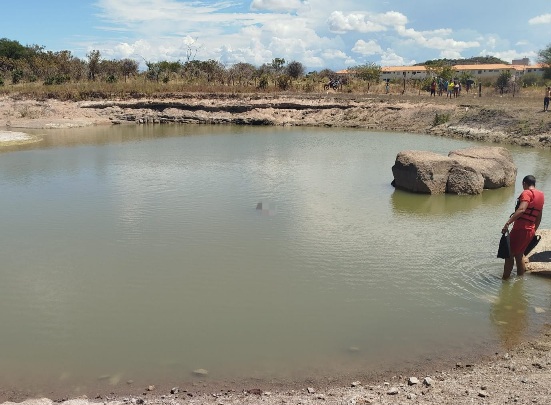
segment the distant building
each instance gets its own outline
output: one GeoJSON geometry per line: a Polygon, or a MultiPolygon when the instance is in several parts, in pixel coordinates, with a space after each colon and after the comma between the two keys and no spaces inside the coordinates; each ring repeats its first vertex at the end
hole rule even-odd
{"type": "MultiPolygon", "coordinates": [[[[506,71],[510,72],[512,78],[519,78],[528,73],[540,75],[544,74],[545,66],[541,64],[529,65],[529,58],[525,58],[512,61],[522,63],[504,64],[482,64],[460,65],[455,65],[451,68],[458,76],[464,72],[468,73],[475,81],[486,79],[492,80],[497,78],[501,74],[506,71]]],[[[387,66],[381,68],[380,80],[384,81],[389,80],[413,79],[422,80],[426,78],[430,73],[425,66],[387,66]]],[[[347,69],[336,72],[338,74],[345,77],[353,73],[347,69]]]]}
{"type": "Polygon", "coordinates": [[[399,67],[390,66],[386,67],[381,67],[381,74],[380,78],[383,80],[404,79],[417,79],[421,80],[427,77],[427,71],[425,66],[405,66],[399,67]]]}
{"type": "Polygon", "coordinates": [[[524,66],[520,65],[494,64],[479,64],[477,65],[455,65],[453,68],[456,73],[466,73],[473,77],[476,81],[484,79],[495,79],[505,72],[510,72],[512,79],[522,75],[524,70],[524,66]]]}
{"type": "Polygon", "coordinates": [[[543,75],[546,68],[546,66],[542,64],[537,64],[533,65],[527,66],[526,65],[524,73],[533,73],[539,75],[543,75]]]}
{"type": "Polygon", "coordinates": [[[512,65],[522,65],[526,66],[530,65],[530,61],[529,58],[525,58],[527,57],[520,59],[512,60],[512,65]]]}

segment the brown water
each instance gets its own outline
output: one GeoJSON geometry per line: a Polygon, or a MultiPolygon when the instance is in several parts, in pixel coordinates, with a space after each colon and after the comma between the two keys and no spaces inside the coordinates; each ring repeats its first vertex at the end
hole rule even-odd
{"type": "MultiPolygon", "coordinates": [[[[0,152],[0,258],[0,386],[25,386],[37,393],[58,383],[77,393],[101,386],[121,389],[129,379],[142,386],[162,380],[194,382],[193,369],[208,369],[207,381],[257,378],[267,380],[350,374],[396,364],[414,364],[450,351],[466,352],[488,344],[505,345],[537,331],[548,319],[550,283],[527,276],[522,282],[500,282],[502,261],[495,258],[500,229],[512,207],[520,188],[486,191],[480,196],[423,196],[395,191],[390,185],[395,154],[404,149],[423,149],[445,154],[451,150],[472,145],[468,142],[417,135],[338,130],[188,126],[127,126],[39,133],[41,143],[0,152]]],[[[534,173],[542,190],[550,191],[551,152],[511,148],[521,176],[534,173]]],[[[550,227],[545,215],[541,228],[550,227]]]]}

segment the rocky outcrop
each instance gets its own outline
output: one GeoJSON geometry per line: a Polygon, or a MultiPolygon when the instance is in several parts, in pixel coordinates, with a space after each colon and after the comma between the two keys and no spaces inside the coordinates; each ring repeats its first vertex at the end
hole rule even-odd
{"type": "Polygon", "coordinates": [[[470,168],[479,173],[484,177],[484,189],[492,189],[511,186],[515,183],[517,173],[517,169],[513,161],[511,153],[506,149],[502,147],[472,147],[449,152],[448,156],[456,161],[462,166],[466,168],[470,168]]]}
{"type": "Polygon", "coordinates": [[[483,175],[472,168],[455,165],[450,169],[447,184],[446,192],[451,194],[468,195],[474,195],[482,193],[485,181],[483,175]]]}
{"type": "Polygon", "coordinates": [[[425,151],[403,151],[398,154],[394,165],[392,169],[394,177],[393,185],[400,189],[417,193],[440,194],[444,193],[459,194],[480,194],[485,189],[505,187],[515,184],[517,169],[513,162],[511,153],[506,149],[501,147],[475,147],[452,151],[447,156],[425,151]]]}
{"type": "Polygon", "coordinates": [[[414,151],[410,150],[398,153],[394,166],[392,168],[394,179],[393,185],[397,188],[417,193],[441,194],[446,192],[446,186],[450,170],[454,166],[454,161],[448,157],[431,152],[425,151],[414,151]]]}

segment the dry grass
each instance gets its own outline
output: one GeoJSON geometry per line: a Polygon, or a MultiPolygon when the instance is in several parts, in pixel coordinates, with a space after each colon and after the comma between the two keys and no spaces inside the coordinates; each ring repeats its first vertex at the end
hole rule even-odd
{"type": "MultiPolygon", "coordinates": [[[[266,89],[260,89],[253,84],[247,85],[226,85],[215,83],[190,82],[173,80],[167,83],[150,81],[139,78],[123,82],[110,83],[104,82],[81,82],[47,86],[41,83],[25,83],[14,85],[7,85],[0,87],[0,95],[8,95],[24,99],[44,100],[50,98],[66,101],[79,101],[83,100],[155,98],[185,93],[201,94],[244,95],[252,94],[267,95],[289,95],[309,97],[329,94],[339,98],[356,97],[371,97],[376,96],[393,97],[398,95],[404,97],[417,99],[428,97],[429,93],[421,90],[416,82],[406,83],[405,90],[402,83],[390,83],[388,95],[385,83],[371,84],[354,80],[338,91],[328,91],[323,89],[324,82],[305,79],[293,82],[288,90],[282,91],[275,87],[273,83],[266,89]]],[[[482,91],[484,99],[490,97],[496,100],[504,100],[516,98],[531,99],[543,99],[543,87],[523,88],[513,94],[509,93],[501,95],[493,87],[483,87],[482,91]]],[[[473,99],[479,96],[476,90],[469,93],[463,92],[461,98],[473,99]]],[[[431,101],[437,103],[439,98],[445,100],[446,96],[438,96],[431,101]]]]}

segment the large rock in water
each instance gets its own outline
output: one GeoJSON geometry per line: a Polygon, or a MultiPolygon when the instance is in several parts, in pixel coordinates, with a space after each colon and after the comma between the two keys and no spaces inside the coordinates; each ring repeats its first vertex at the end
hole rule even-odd
{"type": "Polygon", "coordinates": [[[419,193],[439,194],[443,193],[462,194],[480,194],[483,190],[511,186],[516,182],[517,169],[509,151],[502,147],[474,147],[452,151],[446,157],[432,152],[407,150],[398,153],[395,164],[392,168],[394,178],[393,185],[399,189],[419,193]]]}
{"type": "Polygon", "coordinates": [[[458,165],[454,165],[450,170],[448,179],[446,192],[451,194],[468,195],[472,195],[481,194],[484,188],[484,178],[480,173],[471,168],[458,165]]]}
{"type": "Polygon", "coordinates": [[[484,179],[484,189],[494,189],[514,185],[517,174],[517,168],[514,163],[511,153],[506,149],[502,147],[473,147],[452,151],[447,156],[458,162],[461,166],[471,169],[481,174],[484,179]]]}
{"type": "Polygon", "coordinates": [[[410,151],[399,152],[392,170],[394,177],[394,187],[404,190],[418,193],[441,194],[446,192],[447,183],[450,170],[456,162],[452,159],[432,152],[422,151],[410,151]]]}

